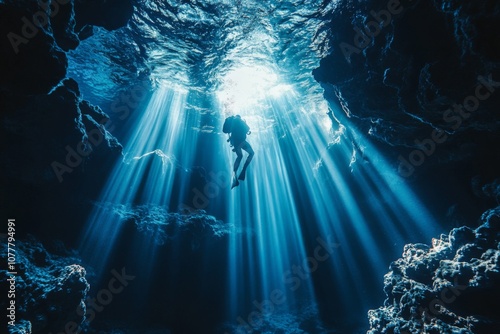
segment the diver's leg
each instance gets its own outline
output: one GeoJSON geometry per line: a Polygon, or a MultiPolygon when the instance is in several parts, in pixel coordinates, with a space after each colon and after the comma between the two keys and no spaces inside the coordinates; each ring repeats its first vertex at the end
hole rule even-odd
{"type": "Polygon", "coordinates": [[[252,160],[254,155],[254,152],[251,146],[248,142],[245,141],[244,143],[245,143],[242,147],[248,154],[248,156],[243,167],[239,177],[238,179],[243,181],[244,179],[245,181],[246,174],[246,170],[248,166],[252,160]]]}
{"type": "Polygon", "coordinates": [[[234,172],[233,181],[231,189],[239,185],[239,183],[238,179],[236,175],[243,156],[241,148],[241,146],[235,146],[235,148],[234,150],[237,155],[237,157],[234,164],[233,171],[234,172]]]}
{"type": "Polygon", "coordinates": [[[234,150],[237,156],[236,160],[235,160],[233,169],[234,173],[237,173],[239,166],[243,157],[242,151],[241,147],[238,146],[237,148],[236,145],[234,150]]]}

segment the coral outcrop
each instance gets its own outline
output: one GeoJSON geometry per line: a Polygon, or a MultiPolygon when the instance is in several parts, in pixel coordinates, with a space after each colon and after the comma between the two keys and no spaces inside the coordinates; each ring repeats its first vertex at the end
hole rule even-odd
{"type": "Polygon", "coordinates": [[[212,238],[217,239],[228,235],[234,227],[227,224],[221,221],[201,210],[191,212],[173,213],[169,212],[163,207],[155,205],[140,205],[136,206],[107,203],[97,205],[117,215],[124,224],[133,223],[138,231],[151,237],[157,245],[162,245],[173,239],[182,239],[189,240],[193,249],[197,249],[202,239],[208,239],[212,238]]]}
{"type": "Polygon", "coordinates": [[[409,244],[405,246],[402,257],[391,264],[389,273],[385,275],[384,284],[387,297],[383,307],[369,311],[370,334],[385,333],[407,334],[412,333],[463,333],[486,334],[497,332],[500,327],[500,307],[498,303],[500,296],[500,206],[483,214],[482,218],[483,224],[474,230],[468,227],[455,228],[447,235],[442,234],[439,239],[433,239],[431,246],[423,244],[409,244]]]}
{"type": "MultiPolygon", "coordinates": [[[[84,321],[85,307],[85,299],[90,288],[86,278],[86,269],[80,265],[80,260],[72,254],[68,254],[63,250],[57,251],[62,255],[55,255],[48,252],[41,243],[30,237],[27,241],[15,241],[15,276],[10,275],[5,268],[0,269],[0,284],[2,291],[9,291],[7,279],[15,278],[15,297],[10,299],[15,301],[16,308],[14,326],[9,326],[10,333],[55,333],[64,332],[66,328],[78,328],[84,321]]],[[[7,254],[7,242],[1,242],[0,247],[0,253],[7,254]]],[[[7,308],[7,300],[3,299],[0,303],[2,310],[7,308]]]]}

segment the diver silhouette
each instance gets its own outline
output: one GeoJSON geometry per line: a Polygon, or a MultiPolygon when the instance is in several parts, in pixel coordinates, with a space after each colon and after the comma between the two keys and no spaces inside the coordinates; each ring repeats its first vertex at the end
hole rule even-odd
{"type": "Polygon", "coordinates": [[[246,122],[242,119],[240,115],[226,117],[223,127],[223,132],[229,134],[229,139],[226,141],[230,142],[231,147],[234,147],[232,151],[236,153],[237,157],[234,163],[233,172],[234,172],[233,181],[231,189],[239,185],[239,181],[245,180],[247,168],[254,156],[254,152],[250,144],[246,140],[247,135],[251,133],[250,129],[246,122]],[[237,177],[237,172],[243,157],[242,149],[247,152],[248,156],[240,173],[239,177],[237,177]]]}

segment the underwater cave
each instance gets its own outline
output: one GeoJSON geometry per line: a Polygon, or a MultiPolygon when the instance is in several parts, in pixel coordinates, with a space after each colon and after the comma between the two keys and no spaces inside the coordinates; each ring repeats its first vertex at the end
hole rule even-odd
{"type": "Polygon", "coordinates": [[[374,334],[459,333],[490,334],[500,332],[500,79],[500,2],[492,0],[470,2],[446,0],[261,0],[0,0],[0,97],[1,307],[7,333],[72,334],[76,333],[117,334],[290,334],[363,333],[374,334]]]}

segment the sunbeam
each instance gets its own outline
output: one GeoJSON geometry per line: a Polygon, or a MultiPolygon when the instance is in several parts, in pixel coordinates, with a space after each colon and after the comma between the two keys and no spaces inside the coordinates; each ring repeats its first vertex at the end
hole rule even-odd
{"type": "Polygon", "coordinates": [[[500,103],[500,1],[192,0],[0,0],[0,144],[0,194],[4,225],[0,247],[7,260],[0,277],[9,294],[0,299],[11,333],[283,334],[368,333],[496,333],[500,327],[500,220],[500,123],[497,110],[500,103]]]}
{"type": "MultiPolygon", "coordinates": [[[[209,208],[216,213],[225,208],[226,225],[233,228],[228,244],[227,317],[245,328],[258,326],[260,320],[274,312],[293,313],[305,305],[315,305],[322,288],[315,283],[314,274],[320,265],[323,271],[331,271],[337,284],[346,286],[346,291],[362,292],[360,263],[364,265],[363,272],[370,271],[381,277],[385,269],[380,242],[401,245],[409,233],[420,233],[426,237],[435,232],[428,228],[432,218],[408,188],[404,186],[384,159],[345,119],[340,119],[339,131],[333,131],[331,121],[327,114],[333,111],[323,102],[304,105],[299,92],[270,67],[256,66],[236,68],[226,74],[212,102],[222,119],[238,113],[252,129],[248,139],[255,151],[255,157],[250,166],[247,178],[237,189],[219,188],[209,208]],[[366,147],[361,159],[356,157],[361,147],[366,147]]],[[[157,234],[174,202],[180,202],[191,194],[188,171],[194,167],[195,155],[200,145],[200,114],[187,108],[188,92],[163,85],[157,89],[124,144],[124,160],[117,165],[87,225],[87,229],[81,242],[83,254],[102,273],[121,235],[128,206],[137,205],[156,206],[166,211],[147,213],[149,235],[154,239],[162,239],[157,234]]],[[[219,169],[223,164],[226,175],[231,175],[233,154],[228,146],[221,160],[205,164],[219,169]]],[[[156,247],[139,237],[133,242],[146,258],[155,258],[156,247]]],[[[144,263],[141,272],[151,272],[153,264],[144,263]]],[[[215,145],[225,146],[224,136],[220,136],[215,145]]],[[[341,295],[346,302],[353,295],[341,295]]]]}
{"type": "MultiPolygon", "coordinates": [[[[252,233],[232,235],[228,251],[230,261],[228,309],[232,318],[239,323],[240,329],[255,328],[259,322],[254,313],[270,316],[259,307],[264,299],[271,310],[282,312],[297,312],[297,306],[306,303],[315,304],[315,295],[322,290],[312,285],[311,277],[318,266],[330,266],[338,284],[354,285],[360,294],[366,289],[358,278],[362,276],[360,262],[364,262],[363,272],[370,271],[381,277],[385,270],[381,242],[400,246],[410,233],[429,236],[436,232],[432,226],[433,219],[423,206],[403,183],[372,145],[366,150],[361,161],[355,158],[359,145],[368,146],[361,133],[356,133],[346,120],[342,120],[341,129],[350,128],[351,138],[341,130],[334,133],[326,119],[329,108],[324,104],[315,105],[313,110],[306,110],[302,104],[300,94],[270,70],[246,68],[236,70],[230,74],[217,95],[223,115],[239,114],[248,122],[252,131],[248,138],[256,153],[247,181],[231,192],[227,206],[229,222],[249,228],[252,233]],[[315,245],[304,241],[304,235],[310,240],[327,240],[339,247],[326,263],[320,263],[312,257],[315,245]],[[287,302],[283,305],[268,305],[273,293],[283,294],[287,302]],[[245,73],[252,76],[250,80],[234,73],[245,73]],[[353,257],[350,249],[356,249],[357,256],[353,257]]],[[[234,157],[228,148],[226,160],[232,161],[234,157]]],[[[341,296],[347,304],[352,295],[341,296]]]]}
{"type": "MultiPolygon", "coordinates": [[[[306,305],[316,306],[325,289],[314,276],[316,272],[329,272],[334,282],[345,289],[335,289],[335,297],[347,304],[354,292],[363,301],[362,294],[367,288],[359,278],[368,272],[381,278],[385,270],[383,249],[400,247],[410,234],[421,234],[424,239],[436,232],[432,228],[432,218],[415,196],[399,179],[381,154],[349,122],[336,108],[319,99],[304,104],[299,88],[295,87],[276,71],[276,67],[257,63],[253,60],[240,59],[240,65],[225,73],[211,103],[221,122],[229,115],[240,115],[252,129],[247,139],[255,151],[246,180],[233,190],[228,186],[216,189],[199,204],[195,199],[203,194],[196,188],[191,189],[190,172],[195,166],[196,152],[207,150],[216,152],[225,147],[224,154],[204,154],[204,165],[215,169],[206,174],[212,175],[221,168],[230,179],[234,154],[218,130],[211,133],[218,138],[211,142],[220,148],[207,148],[201,136],[201,113],[187,105],[190,92],[163,85],[156,90],[124,143],[124,159],[117,164],[89,220],[80,246],[85,257],[101,275],[123,233],[123,220],[129,219],[132,206],[145,205],[145,223],[137,229],[146,229],[154,242],[149,244],[141,235],[130,241],[144,258],[155,259],[158,246],[166,242],[160,231],[170,213],[178,209],[174,205],[195,194],[194,206],[225,217],[225,223],[231,230],[227,247],[227,318],[242,330],[255,329],[272,314],[289,314],[297,312],[306,305]],[[339,124],[332,123],[332,114],[340,115],[339,124]]],[[[155,263],[144,262],[139,270],[147,275],[152,272],[155,263]]],[[[172,266],[177,262],[173,257],[167,266],[172,266]]],[[[204,249],[205,255],[209,258],[211,249],[204,249]]]]}
{"type": "MultiPolygon", "coordinates": [[[[196,151],[196,140],[186,129],[197,123],[196,115],[184,113],[187,91],[172,89],[163,84],[154,94],[129,136],[124,143],[124,159],[117,164],[107,184],[89,221],[81,242],[81,246],[84,256],[100,270],[104,267],[123,226],[120,222],[119,216],[111,206],[102,206],[106,203],[118,205],[128,205],[147,204],[168,207],[172,196],[177,173],[180,166],[188,166],[192,164],[192,155],[184,153],[196,151]]],[[[181,179],[180,184],[186,185],[187,179],[181,179]]]]}

